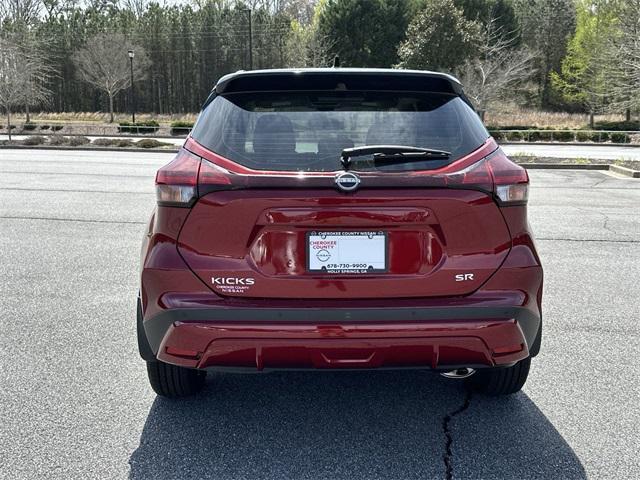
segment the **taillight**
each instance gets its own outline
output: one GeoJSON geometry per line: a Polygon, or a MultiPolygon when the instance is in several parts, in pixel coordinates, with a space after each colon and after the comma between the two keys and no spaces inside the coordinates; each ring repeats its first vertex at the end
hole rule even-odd
{"type": "Polygon", "coordinates": [[[178,206],[190,206],[197,194],[197,186],[198,172],[200,168],[200,157],[194,155],[186,150],[181,149],[173,160],[168,164],[159,169],[156,175],[156,196],[159,205],[178,206]]]}
{"type": "Polygon", "coordinates": [[[502,205],[510,205],[525,204],[528,199],[528,191],[529,179],[526,169],[508,159],[500,148],[486,159],[488,167],[493,177],[494,189],[494,193],[502,205]]]}
{"type": "Polygon", "coordinates": [[[198,192],[199,196],[212,192],[228,188],[231,186],[231,181],[230,172],[202,158],[198,178],[198,192]]]}
{"type": "Polygon", "coordinates": [[[493,192],[493,179],[487,163],[487,159],[483,159],[460,171],[449,174],[447,174],[444,178],[446,185],[454,187],[458,186],[473,187],[491,193],[493,192]]]}
{"type": "Polygon", "coordinates": [[[230,186],[231,182],[226,171],[182,148],[172,161],[158,170],[156,177],[156,197],[159,205],[183,207],[190,207],[197,197],[211,191],[230,186]]]}
{"type": "Polygon", "coordinates": [[[526,204],[528,196],[528,187],[529,179],[525,169],[508,159],[499,148],[490,155],[460,171],[444,175],[443,178],[447,186],[451,187],[472,188],[478,189],[494,195],[498,200],[500,204],[505,206],[526,204]]]}

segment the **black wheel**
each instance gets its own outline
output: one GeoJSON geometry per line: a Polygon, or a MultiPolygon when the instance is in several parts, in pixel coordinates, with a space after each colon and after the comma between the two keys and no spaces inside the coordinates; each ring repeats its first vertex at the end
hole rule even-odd
{"type": "Polygon", "coordinates": [[[527,379],[530,368],[531,358],[529,357],[512,366],[504,368],[490,368],[477,370],[475,374],[467,379],[467,386],[473,390],[489,395],[496,396],[513,394],[521,390],[527,379]]]}
{"type": "Polygon", "coordinates": [[[147,366],[148,377],[151,386],[154,391],[158,395],[170,398],[177,398],[192,395],[201,390],[204,385],[206,375],[205,371],[186,368],[173,365],[158,361],[148,361],[147,366]]]}

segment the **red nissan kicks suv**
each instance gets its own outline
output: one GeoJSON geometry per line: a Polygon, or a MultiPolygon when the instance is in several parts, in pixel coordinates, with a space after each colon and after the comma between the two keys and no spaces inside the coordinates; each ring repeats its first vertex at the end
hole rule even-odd
{"type": "Polygon", "coordinates": [[[522,387],[541,342],[542,268],[527,221],[528,176],[525,170],[508,159],[483,126],[456,79],[445,74],[417,71],[334,68],[237,72],[219,79],[187,140],[174,159],[156,173],[157,206],[144,237],[137,326],[140,354],[147,363],[150,384],[158,395],[176,397],[194,393],[202,387],[207,370],[427,368],[467,380],[472,388],[494,395],[515,393],[522,387]]]}

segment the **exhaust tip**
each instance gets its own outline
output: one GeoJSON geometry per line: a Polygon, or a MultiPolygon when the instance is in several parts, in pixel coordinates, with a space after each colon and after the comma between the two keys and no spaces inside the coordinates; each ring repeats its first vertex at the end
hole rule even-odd
{"type": "Polygon", "coordinates": [[[455,379],[462,379],[467,378],[473,375],[476,371],[476,369],[464,367],[466,368],[460,368],[453,370],[440,373],[440,375],[446,378],[455,379]]]}

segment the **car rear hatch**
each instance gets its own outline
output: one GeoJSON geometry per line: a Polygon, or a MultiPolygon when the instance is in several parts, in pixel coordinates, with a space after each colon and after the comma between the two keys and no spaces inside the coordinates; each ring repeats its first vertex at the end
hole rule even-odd
{"type": "MultiPolygon", "coordinates": [[[[326,80],[332,87],[310,91],[294,88],[264,92],[245,79],[241,91],[217,92],[207,104],[183,150],[172,163],[159,172],[158,183],[191,183],[180,176],[181,172],[197,169],[193,198],[181,197],[191,209],[178,238],[179,252],[192,271],[217,294],[230,297],[297,299],[330,298],[334,299],[457,296],[472,293],[498,269],[511,248],[511,238],[496,197],[496,177],[514,170],[463,98],[454,91],[421,92],[435,86],[427,79],[418,94],[415,88],[372,92],[346,75],[326,80]],[[451,153],[446,158],[388,159],[381,163],[373,154],[354,159],[350,165],[339,163],[343,149],[377,144],[434,148],[451,153]]],[[[278,85],[288,85],[284,77],[278,85]]]]}

